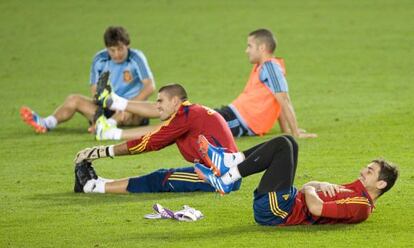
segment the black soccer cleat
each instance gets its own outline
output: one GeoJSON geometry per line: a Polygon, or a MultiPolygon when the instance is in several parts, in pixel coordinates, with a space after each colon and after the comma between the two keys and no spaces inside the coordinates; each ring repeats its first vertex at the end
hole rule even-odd
{"type": "Polygon", "coordinates": [[[108,83],[109,81],[110,72],[108,71],[104,71],[100,76],[97,83],[96,92],[94,98],[96,104],[101,106],[103,105],[103,101],[105,98],[105,96],[110,94],[112,90],[110,84],[108,83]]]}
{"type": "Polygon", "coordinates": [[[93,179],[97,179],[98,177],[93,167],[92,166],[91,162],[83,161],[81,162],[76,164],[75,167],[75,179],[74,192],[77,193],[84,193],[83,188],[87,181],[93,179]]]}

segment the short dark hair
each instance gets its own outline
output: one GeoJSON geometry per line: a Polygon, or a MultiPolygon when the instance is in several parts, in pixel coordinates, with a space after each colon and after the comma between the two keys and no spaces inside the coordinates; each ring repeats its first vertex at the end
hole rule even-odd
{"type": "Polygon", "coordinates": [[[176,96],[183,101],[189,100],[188,99],[187,92],[183,86],[177,83],[170,83],[172,84],[168,84],[162,87],[158,90],[159,93],[164,92],[168,94],[170,98],[174,96],[176,96]]]}
{"type": "Polygon", "coordinates": [[[259,29],[249,33],[249,36],[251,36],[255,38],[259,43],[264,44],[265,44],[269,52],[273,53],[276,49],[277,45],[277,43],[276,39],[271,31],[267,29],[259,29]]]}
{"type": "Polygon", "coordinates": [[[386,182],[387,184],[385,188],[381,189],[379,196],[380,196],[392,188],[396,181],[399,175],[399,171],[397,166],[393,165],[390,163],[381,158],[376,159],[372,160],[372,162],[378,164],[380,168],[380,170],[378,180],[382,180],[386,182]]]}
{"type": "Polygon", "coordinates": [[[130,40],[129,35],[125,28],[121,26],[110,26],[105,30],[104,37],[104,42],[106,47],[117,46],[121,43],[128,46],[130,44],[130,40]]]}

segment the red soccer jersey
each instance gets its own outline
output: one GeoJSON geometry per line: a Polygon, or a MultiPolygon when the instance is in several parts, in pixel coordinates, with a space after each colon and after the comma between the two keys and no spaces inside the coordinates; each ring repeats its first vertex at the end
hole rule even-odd
{"type": "Polygon", "coordinates": [[[358,180],[351,183],[343,185],[347,189],[353,190],[350,192],[345,192],[337,193],[334,197],[324,196],[322,192],[317,193],[324,203],[321,216],[313,216],[309,211],[306,205],[305,199],[305,195],[300,192],[296,196],[293,209],[284,225],[311,224],[325,224],[348,223],[358,223],[367,219],[374,208],[373,202],[362,183],[358,180]]]}
{"type": "Polygon", "coordinates": [[[127,141],[128,150],[131,154],[159,150],[174,143],[176,143],[181,153],[186,160],[190,162],[197,162],[204,163],[198,151],[199,147],[197,142],[199,134],[203,134],[211,144],[227,148],[227,152],[237,152],[237,147],[235,143],[231,132],[226,122],[222,116],[215,111],[202,105],[192,104],[187,101],[182,103],[178,111],[172,116],[157,130],[134,140],[127,141]]]}

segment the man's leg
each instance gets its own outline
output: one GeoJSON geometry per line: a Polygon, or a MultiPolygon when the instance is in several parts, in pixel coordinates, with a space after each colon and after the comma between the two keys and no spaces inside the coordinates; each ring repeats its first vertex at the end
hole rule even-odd
{"type": "Polygon", "coordinates": [[[243,136],[248,135],[248,130],[245,129],[242,125],[237,117],[231,109],[227,106],[223,106],[220,108],[215,109],[215,111],[219,113],[225,120],[232,133],[233,137],[237,138],[243,136]]]}
{"type": "Polygon", "coordinates": [[[92,99],[78,94],[68,95],[63,104],[56,109],[53,115],[56,119],[58,124],[59,124],[71,119],[76,112],[80,113],[84,116],[90,121],[92,120],[97,108],[92,99]]]}
{"type": "Polygon", "coordinates": [[[226,173],[221,177],[217,179],[219,184],[229,185],[244,177],[267,170],[266,171],[259,186],[260,191],[272,190],[281,187],[292,184],[296,170],[298,152],[298,148],[297,144],[293,138],[285,135],[277,137],[262,144],[255,146],[255,150],[247,152],[250,155],[237,165],[229,168],[227,173],[226,173]]]}
{"type": "MultiPolygon", "coordinates": [[[[268,142],[269,141],[265,141],[265,142],[258,144],[242,152],[245,158],[247,158],[248,157],[260,147],[268,142]]],[[[298,147],[297,143],[293,137],[289,135],[283,135],[281,136],[285,137],[291,141],[292,143],[294,155],[294,159],[295,157],[297,160],[298,152],[298,147]]],[[[297,164],[297,161],[296,162],[297,164]]]]}
{"type": "Polygon", "coordinates": [[[159,118],[159,113],[154,102],[142,101],[135,101],[126,99],[117,95],[112,91],[109,95],[107,90],[105,91],[98,97],[105,109],[109,109],[113,111],[117,111],[118,113],[111,117],[116,121],[119,126],[146,126],[149,122],[149,118],[159,118]]]}
{"type": "Polygon", "coordinates": [[[96,127],[96,140],[110,140],[133,139],[145,135],[158,129],[162,124],[143,126],[135,128],[127,129],[122,129],[110,124],[108,119],[107,121],[105,117],[101,117],[97,120],[96,127]]]}
{"type": "Polygon", "coordinates": [[[111,117],[112,119],[116,121],[116,125],[119,126],[139,126],[147,124],[148,126],[149,120],[149,119],[138,115],[132,114],[128,112],[118,112],[112,116],[111,117]]]}
{"type": "Polygon", "coordinates": [[[129,180],[129,178],[125,179],[115,180],[114,181],[105,183],[105,192],[103,193],[128,193],[127,188],[129,180]]]}
{"type": "Polygon", "coordinates": [[[254,192],[254,199],[253,204],[254,218],[256,222],[262,225],[269,225],[273,226],[285,223],[294,204],[297,190],[293,186],[293,182],[295,175],[297,164],[298,149],[297,144],[291,136],[282,136],[287,141],[284,145],[283,142],[279,144],[278,156],[272,159],[272,161],[263,175],[257,188],[254,192]]]}
{"type": "MultiPolygon", "coordinates": [[[[194,167],[187,167],[172,169],[161,169],[143,176],[105,182],[105,180],[97,179],[88,181],[84,188],[85,193],[147,193],[170,192],[193,192],[197,191],[208,192],[214,192],[215,190],[212,186],[199,179],[197,175],[194,171],[194,167]]],[[[240,186],[241,180],[234,185],[233,190],[238,190],[240,186]]]]}
{"type": "Polygon", "coordinates": [[[63,104],[57,108],[53,114],[44,118],[40,117],[38,114],[27,107],[22,107],[20,110],[20,114],[24,122],[33,127],[37,133],[44,133],[49,130],[53,129],[59,124],[68,120],[72,118],[75,113],[78,112],[85,116],[88,120],[92,120],[97,107],[90,98],[80,95],[69,95],[63,104]]]}
{"type": "Polygon", "coordinates": [[[298,155],[298,146],[295,140],[289,136],[279,136],[267,142],[259,147],[253,152],[241,163],[237,167],[241,177],[244,177],[266,170],[258,186],[258,192],[271,192],[280,189],[286,189],[293,185],[294,176],[296,171],[298,155]]]}
{"type": "MultiPolygon", "coordinates": [[[[292,185],[296,169],[298,152],[298,148],[297,144],[293,138],[289,136],[279,136],[262,144],[255,146],[254,150],[248,152],[249,156],[245,159],[236,165],[228,166],[223,166],[213,165],[220,168],[227,167],[227,169],[220,170],[221,177],[214,176],[213,171],[200,164],[196,164],[197,172],[199,176],[207,181],[223,194],[228,193],[231,191],[233,184],[241,178],[266,170],[266,171],[259,185],[259,192],[269,192],[284,187],[288,188],[292,185]]],[[[204,142],[201,142],[203,153],[211,159],[209,153],[205,153],[204,142]]],[[[220,161],[226,160],[225,156],[220,161]]]]}

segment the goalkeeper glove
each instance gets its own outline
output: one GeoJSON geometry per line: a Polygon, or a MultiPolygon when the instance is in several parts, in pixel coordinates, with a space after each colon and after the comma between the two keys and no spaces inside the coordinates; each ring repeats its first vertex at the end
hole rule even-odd
{"type": "Polygon", "coordinates": [[[78,152],[74,160],[75,163],[79,163],[83,161],[87,161],[90,162],[99,158],[109,157],[113,158],[113,146],[97,146],[90,148],[86,148],[78,152]]]}

